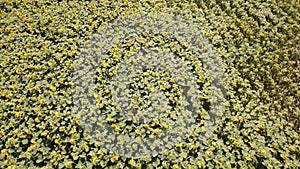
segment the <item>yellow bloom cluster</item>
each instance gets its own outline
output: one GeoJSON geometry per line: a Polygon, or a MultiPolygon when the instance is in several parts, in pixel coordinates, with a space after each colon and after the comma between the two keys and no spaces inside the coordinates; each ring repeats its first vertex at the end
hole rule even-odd
{"type": "Polygon", "coordinates": [[[299,15],[300,5],[297,0],[286,1],[236,0],[174,0],[170,1],[156,0],[99,0],[89,1],[75,0],[61,1],[39,0],[26,1],[14,0],[2,0],[0,7],[0,168],[175,168],[297,168],[300,164],[300,117],[300,47],[300,20],[299,15]]]}

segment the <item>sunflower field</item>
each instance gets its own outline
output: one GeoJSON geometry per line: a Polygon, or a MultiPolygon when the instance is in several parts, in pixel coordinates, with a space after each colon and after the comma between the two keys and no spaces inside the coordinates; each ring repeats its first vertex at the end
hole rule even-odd
{"type": "Polygon", "coordinates": [[[13,0],[0,0],[0,169],[33,169],[37,168],[50,169],[87,169],[118,168],[155,169],[238,168],[277,169],[281,168],[298,169],[300,164],[300,0],[294,0],[159,0],[13,0]]]}

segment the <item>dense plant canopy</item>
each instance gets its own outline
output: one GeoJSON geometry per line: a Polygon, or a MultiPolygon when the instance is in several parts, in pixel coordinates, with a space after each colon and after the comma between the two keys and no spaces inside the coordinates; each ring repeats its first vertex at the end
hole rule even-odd
{"type": "Polygon", "coordinates": [[[299,1],[271,0],[267,1],[219,0],[189,2],[182,0],[164,1],[158,0],[126,1],[116,0],[83,1],[77,0],[63,1],[31,0],[33,1],[1,0],[0,8],[0,168],[174,168],[297,168],[300,164],[300,79],[300,33],[299,1]],[[140,147],[134,147],[124,150],[120,145],[127,140],[108,137],[109,131],[132,137],[153,139],[162,136],[167,132],[172,132],[172,137],[162,137],[163,142],[155,141],[143,145],[149,154],[134,156],[125,156],[140,147]],[[126,21],[143,23],[134,28],[134,33],[127,30],[126,21]],[[88,74],[92,67],[92,76],[95,83],[84,79],[88,74]],[[116,147],[103,145],[105,141],[116,142],[116,147]],[[181,28],[175,18],[187,24],[181,28]],[[90,85],[94,90],[92,94],[86,87],[90,85]],[[213,110],[216,103],[224,105],[213,110]],[[214,128],[211,132],[207,132],[212,124],[214,128]],[[133,112],[126,113],[120,110],[129,110],[133,112]]]}

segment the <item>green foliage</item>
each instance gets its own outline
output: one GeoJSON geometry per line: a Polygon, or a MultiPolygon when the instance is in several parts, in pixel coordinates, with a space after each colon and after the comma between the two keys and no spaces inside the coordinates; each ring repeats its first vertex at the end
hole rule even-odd
{"type": "MultiPolygon", "coordinates": [[[[299,33],[300,29],[299,6],[298,1],[273,1],[213,0],[209,1],[197,0],[193,3],[179,0],[165,2],[159,0],[129,1],[66,1],[58,2],[35,0],[29,2],[13,0],[0,2],[0,153],[0,168],[170,168],[297,168],[300,164],[300,145],[299,141],[300,127],[300,68],[299,33]],[[73,102],[72,97],[74,86],[72,79],[74,71],[74,60],[82,55],[79,48],[85,45],[93,33],[101,31],[106,23],[124,15],[134,14],[140,11],[170,13],[180,16],[187,20],[196,24],[203,35],[209,39],[225,64],[227,77],[225,86],[227,99],[222,117],[218,119],[216,129],[203,143],[198,136],[202,129],[201,122],[206,121],[199,116],[198,123],[186,139],[175,144],[173,148],[152,157],[143,157],[136,159],[125,157],[105,151],[85,133],[79,117],[73,114],[73,102]]],[[[166,88],[171,91],[167,96],[175,95],[174,101],[180,100],[179,91],[174,90],[174,86],[168,86],[172,80],[162,73],[155,76],[136,76],[141,82],[146,82],[143,90],[152,90],[146,81],[154,80],[159,88],[166,88]],[[167,86],[158,83],[157,77],[162,78],[167,86]]],[[[99,82],[99,93],[106,82],[101,75],[108,66],[104,61],[97,75],[99,82]]],[[[116,128],[123,123],[114,117],[110,126],[116,128]]],[[[163,132],[168,126],[161,124],[158,132],[151,130],[150,134],[163,132]]],[[[145,100],[132,100],[133,104],[145,104],[145,100]]],[[[130,133],[133,125],[121,130],[125,133],[130,133]]],[[[112,55],[115,62],[122,58],[112,55]]],[[[115,73],[112,68],[108,73],[115,73]]],[[[139,44],[145,43],[140,39],[139,44]]],[[[141,125],[136,129],[143,129],[141,125]]],[[[207,76],[201,80],[206,81],[207,76]]],[[[152,40],[149,37],[147,43],[152,40]]],[[[128,93],[134,96],[134,92],[128,93]]],[[[145,131],[140,133],[146,135],[145,131]]]]}

